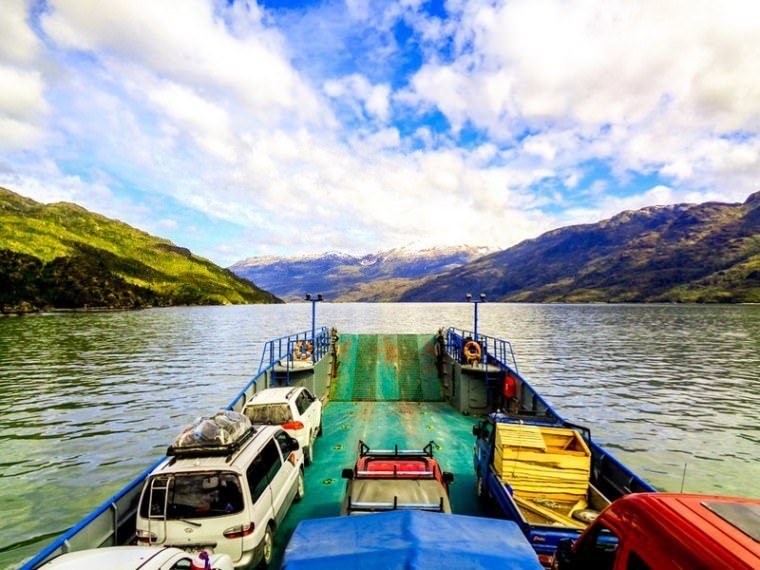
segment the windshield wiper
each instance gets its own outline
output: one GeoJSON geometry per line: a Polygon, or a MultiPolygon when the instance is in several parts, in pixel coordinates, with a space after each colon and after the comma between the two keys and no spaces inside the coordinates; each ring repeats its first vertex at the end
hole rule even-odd
{"type": "Polygon", "coordinates": [[[179,518],[180,519],[175,519],[186,524],[197,527],[201,527],[202,525],[203,524],[199,523],[185,519],[179,518]]]}

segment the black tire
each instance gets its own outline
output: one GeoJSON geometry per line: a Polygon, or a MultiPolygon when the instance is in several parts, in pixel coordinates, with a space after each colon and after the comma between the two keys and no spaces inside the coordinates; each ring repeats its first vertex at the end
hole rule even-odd
{"type": "Polygon", "coordinates": [[[294,501],[297,502],[301,501],[305,495],[305,489],[304,474],[303,469],[300,469],[299,472],[297,485],[297,489],[294,501]]]}
{"type": "Polygon", "coordinates": [[[318,427],[317,437],[322,436],[323,432],[323,419],[322,415],[320,415],[319,428],[318,427]]]}
{"type": "Polygon", "coordinates": [[[274,534],[271,522],[267,527],[265,534],[262,540],[262,557],[257,565],[257,569],[261,570],[269,568],[270,562],[271,564],[274,545],[274,534]]]}
{"type": "Polygon", "coordinates": [[[307,466],[311,465],[312,461],[312,447],[311,445],[303,448],[304,458],[304,464],[307,466]]]}

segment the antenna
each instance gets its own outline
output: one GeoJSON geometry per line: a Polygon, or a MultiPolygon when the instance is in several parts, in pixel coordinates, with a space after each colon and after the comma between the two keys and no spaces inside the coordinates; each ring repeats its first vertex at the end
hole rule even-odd
{"type": "Polygon", "coordinates": [[[687,463],[685,460],[684,465],[680,493],[683,493],[684,491],[685,480],[687,467],[687,463]]]}

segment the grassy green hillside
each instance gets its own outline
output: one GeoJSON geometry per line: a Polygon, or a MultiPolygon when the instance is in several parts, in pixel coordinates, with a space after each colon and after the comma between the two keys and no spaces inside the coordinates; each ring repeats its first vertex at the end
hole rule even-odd
{"type": "Polygon", "coordinates": [[[24,301],[33,305],[52,305],[58,307],[133,307],[151,305],[272,303],[280,300],[251,283],[167,240],[152,236],[119,221],[110,219],[70,203],[41,204],[0,187],[0,305],[17,305],[24,301]]]}

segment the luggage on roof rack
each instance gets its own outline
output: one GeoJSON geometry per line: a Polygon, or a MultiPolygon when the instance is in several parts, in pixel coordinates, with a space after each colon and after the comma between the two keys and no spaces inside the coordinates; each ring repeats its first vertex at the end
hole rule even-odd
{"type": "Polygon", "coordinates": [[[210,417],[203,417],[199,418],[179,434],[167,451],[167,456],[188,457],[227,455],[236,451],[256,432],[250,421],[245,415],[229,410],[223,410],[210,417]]]}

